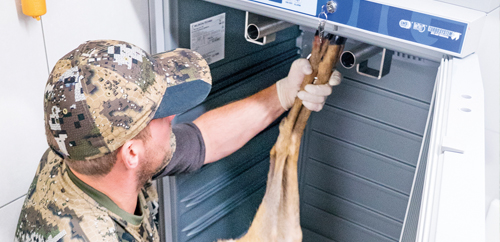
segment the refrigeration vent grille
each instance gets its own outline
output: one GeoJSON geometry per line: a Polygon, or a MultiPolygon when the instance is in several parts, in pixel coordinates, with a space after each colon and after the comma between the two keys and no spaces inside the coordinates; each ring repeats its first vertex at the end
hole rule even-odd
{"type": "Polygon", "coordinates": [[[427,163],[427,155],[429,151],[430,133],[432,129],[432,125],[434,113],[434,104],[432,104],[430,108],[429,114],[428,126],[426,129],[422,148],[420,154],[418,164],[416,169],[416,173],[413,184],[412,193],[409,203],[400,241],[401,242],[415,242],[417,237],[417,232],[422,199],[423,190],[423,186],[425,181],[425,174],[427,163]]]}
{"type": "Polygon", "coordinates": [[[419,65],[427,65],[432,64],[432,61],[430,61],[426,59],[412,55],[411,55],[404,53],[395,51],[393,57],[393,59],[397,59],[401,61],[408,62],[419,65]]]}

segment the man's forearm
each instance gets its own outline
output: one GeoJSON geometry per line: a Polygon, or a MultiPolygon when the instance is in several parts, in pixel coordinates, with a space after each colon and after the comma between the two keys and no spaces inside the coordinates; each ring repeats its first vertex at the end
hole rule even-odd
{"type": "Polygon", "coordinates": [[[285,111],[282,107],[278,98],[275,84],[251,96],[210,111],[197,118],[194,122],[201,131],[205,144],[206,149],[205,164],[213,162],[229,155],[239,149],[253,137],[264,129],[285,111]]]}

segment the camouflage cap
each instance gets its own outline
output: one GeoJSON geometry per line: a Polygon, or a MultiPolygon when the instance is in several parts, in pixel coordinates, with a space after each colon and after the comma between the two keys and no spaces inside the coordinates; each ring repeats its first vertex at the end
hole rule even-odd
{"type": "Polygon", "coordinates": [[[179,49],[154,55],[150,55],[140,48],[127,42],[109,40],[87,41],[66,55],[57,62],[48,79],[44,95],[45,128],[49,146],[62,156],[76,160],[87,160],[100,157],[115,150],[134,137],[153,119],[180,113],[202,102],[211,90],[211,77],[208,65],[201,55],[188,49],[179,49]]]}

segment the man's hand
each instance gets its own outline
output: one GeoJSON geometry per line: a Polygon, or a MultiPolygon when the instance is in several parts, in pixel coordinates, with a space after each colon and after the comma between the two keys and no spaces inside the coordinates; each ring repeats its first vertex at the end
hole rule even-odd
{"type": "Polygon", "coordinates": [[[305,76],[313,72],[308,60],[304,59],[298,59],[292,64],[288,76],[267,88],[251,96],[231,103],[205,113],[192,122],[200,129],[205,145],[205,163],[210,163],[225,157],[240,148],[252,138],[263,130],[286,110],[292,107],[296,96],[303,100],[303,104],[309,109],[315,111],[321,110],[325,102],[327,96],[331,94],[333,85],[338,85],[341,80],[341,76],[339,72],[333,72],[329,80],[329,84],[321,85],[307,85],[304,91],[299,91],[302,82],[305,76]]]}
{"type": "Polygon", "coordinates": [[[316,85],[312,84],[306,85],[304,91],[300,91],[301,84],[305,76],[313,72],[308,60],[304,59],[298,59],[293,62],[288,75],[276,83],[279,100],[282,107],[286,110],[290,109],[293,105],[296,96],[302,100],[305,107],[313,111],[320,111],[323,107],[327,97],[332,93],[332,86],[335,86],[341,83],[342,76],[336,69],[330,77],[328,84],[320,85],[316,85]]]}

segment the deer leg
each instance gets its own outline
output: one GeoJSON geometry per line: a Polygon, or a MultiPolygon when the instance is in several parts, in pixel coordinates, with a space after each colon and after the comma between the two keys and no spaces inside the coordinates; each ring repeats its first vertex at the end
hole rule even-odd
{"type": "MultiPolygon", "coordinates": [[[[295,242],[302,240],[302,233],[300,225],[299,199],[297,165],[301,138],[310,113],[308,109],[303,107],[300,100],[296,99],[294,105],[290,111],[288,116],[280,123],[280,133],[277,141],[270,153],[270,167],[265,195],[261,204],[247,233],[241,238],[237,240],[241,242],[274,242],[278,241],[295,242]]],[[[338,58],[339,51],[343,47],[334,45],[343,45],[346,39],[335,39],[329,38],[330,41],[318,42],[319,40],[316,36],[313,45],[313,55],[310,60],[313,68],[313,74],[306,77],[302,84],[302,89],[307,84],[312,83],[314,76],[318,75],[318,82],[323,84],[327,82],[330,75],[332,67],[338,58]]],[[[228,241],[236,241],[236,240],[225,240],[228,241]]]]}
{"type": "Polygon", "coordinates": [[[247,233],[237,241],[247,241],[251,242],[256,241],[278,241],[278,226],[279,222],[278,218],[280,205],[283,192],[282,190],[283,172],[287,155],[282,151],[287,149],[291,128],[286,129],[285,120],[280,123],[280,134],[276,143],[270,153],[270,171],[269,169],[266,191],[262,202],[258,209],[253,221],[247,233]]]}
{"type": "MultiPolygon", "coordinates": [[[[297,165],[301,140],[304,130],[310,115],[311,111],[301,105],[291,134],[287,152],[288,154],[284,169],[282,195],[278,219],[278,227],[280,241],[293,242],[302,241],[302,233],[300,225],[300,212],[299,208],[300,204],[298,186],[298,174],[297,165]]],[[[343,43],[346,39],[330,39],[330,45],[326,48],[322,48],[323,58],[316,68],[318,75],[317,84],[323,84],[327,83],[332,72],[332,68],[338,59],[338,55],[342,50],[343,43]]]]}

